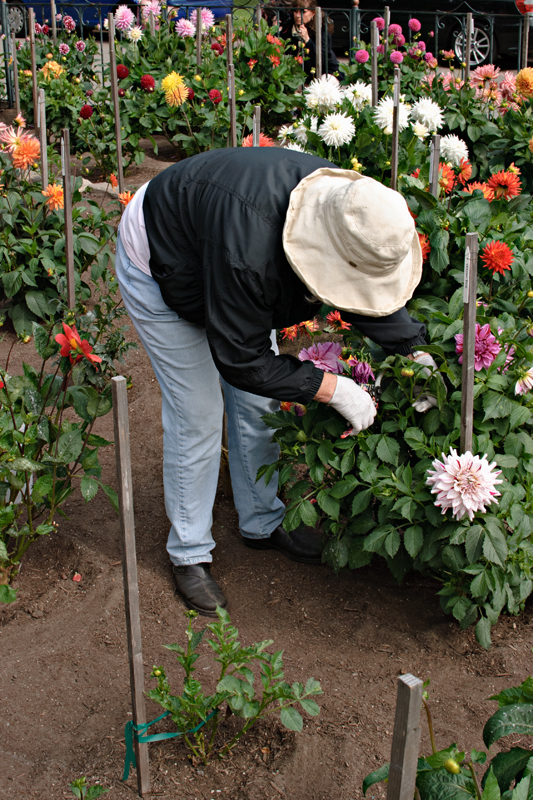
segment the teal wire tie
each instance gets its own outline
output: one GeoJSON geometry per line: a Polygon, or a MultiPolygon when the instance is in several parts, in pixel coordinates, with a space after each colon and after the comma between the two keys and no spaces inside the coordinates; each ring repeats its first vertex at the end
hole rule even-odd
{"type": "Polygon", "coordinates": [[[124,773],[122,780],[124,781],[128,779],[131,766],[137,768],[134,746],[134,741],[141,743],[147,743],[159,741],[182,736],[182,735],[196,732],[202,727],[219,711],[216,707],[201,723],[192,729],[182,732],[169,732],[149,735],[145,735],[147,730],[150,726],[170,715],[169,710],[150,722],[137,725],[131,720],[126,723],[125,730],[125,741],[126,749],[124,773]]]}

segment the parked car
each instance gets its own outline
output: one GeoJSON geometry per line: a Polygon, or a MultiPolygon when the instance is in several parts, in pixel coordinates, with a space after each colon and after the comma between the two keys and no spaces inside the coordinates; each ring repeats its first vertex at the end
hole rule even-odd
{"type": "MultiPolygon", "coordinates": [[[[520,21],[524,12],[533,9],[522,0],[477,0],[436,0],[388,0],[378,7],[372,0],[361,0],[359,8],[361,39],[369,41],[371,19],[383,14],[385,5],[390,6],[391,22],[400,24],[404,29],[404,34],[408,34],[407,21],[414,16],[422,23],[422,36],[427,43],[430,31],[434,32],[434,49],[435,55],[442,50],[453,50],[462,62],[464,53],[464,30],[467,11],[474,12],[474,28],[472,40],[471,65],[475,67],[487,62],[493,62],[500,58],[514,58],[516,64],[520,51],[520,21]]],[[[333,44],[336,51],[345,51],[349,48],[351,0],[321,0],[320,5],[327,10],[334,25],[333,44]]],[[[530,46],[533,46],[533,30],[530,37],[530,46]]]]}

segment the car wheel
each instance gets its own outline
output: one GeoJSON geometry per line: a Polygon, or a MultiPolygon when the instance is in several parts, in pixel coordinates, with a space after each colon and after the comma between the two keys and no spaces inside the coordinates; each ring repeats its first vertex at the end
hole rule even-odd
{"type": "Polygon", "coordinates": [[[17,35],[23,31],[26,17],[26,11],[24,5],[15,3],[9,3],[8,8],[8,17],[10,29],[13,32],[17,35]]]}
{"type": "MultiPolygon", "coordinates": [[[[490,54],[490,39],[488,34],[484,29],[474,26],[471,44],[470,66],[475,68],[487,62],[490,54]]],[[[464,61],[466,45],[466,34],[459,30],[455,36],[454,51],[460,62],[464,61]]]]}

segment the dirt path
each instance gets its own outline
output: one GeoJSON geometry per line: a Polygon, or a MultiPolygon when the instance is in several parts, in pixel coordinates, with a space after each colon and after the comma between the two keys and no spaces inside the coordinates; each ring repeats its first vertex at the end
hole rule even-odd
{"type": "MultiPolygon", "coordinates": [[[[183,747],[174,740],[151,745],[152,797],[204,799],[220,796],[238,800],[355,800],[362,797],[362,778],[390,757],[397,675],[407,671],[429,680],[438,744],[443,747],[456,740],[463,748],[482,748],[481,731],[495,705],[484,701],[491,693],[523,681],[532,670],[533,618],[530,605],[519,619],[503,618],[494,631],[494,644],[488,654],[477,645],[471,631],[460,632],[454,621],[442,613],[436,593],[438,586],[426,578],[412,576],[399,588],[384,567],[374,567],[336,576],[329,568],[297,565],[278,554],[255,552],[242,547],[233,504],[220,494],[215,510],[214,573],[228,596],[232,618],[246,644],[272,637],[285,654],[286,678],[289,682],[314,677],[322,682],[321,716],[308,720],[301,735],[290,734],[273,721],[260,725],[228,760],[205,767],[189,764],[183,747]]],[[[66,509],[71,521],[61,520],[58,533],[32,546],[18,580],[20,598],[10,607],[0,607],[0,746],[1,800],[66,797],[69,782],[82,774],[111,788],[109,799],[136,797],[134,774],[122,785],[124,727],[130,706],[117,517],[103,498],[86,505],[80,498],[71,500],[66,509]],[[80,585],[71,581],[75,570],[83,575],[80,585]]],[[[162,437],[159,390],[146,355],[141,349],[132,354],[125,372],[134,378],[129,394],[136,523],[146,684],[153,663],[163,663],[174,686],[180,683],[175,657],[161,646],[184,638],[183,606],[175,596],[164,546],[168,527],[162,498],[162,437]]],[[[204,645],[198,671],[210,689],[214,689],[214,674],[204,645]]],[[[32,349],[16,344],[9,371],[17,373],[24,358],[31,360],[32,349]]],[[[101,450],[105,481],[114,485],[114,452],[101,450]]],[[[112,417],[100,419],[97,433],[112,439],[112,417]]],[[[13,336],[9,333],[0,345],[0,363],[4,363],[13,336]]],[[[150,173],[132,175],[129,185],[140,184],[150,173]]],[[[379,785],[367,795],[376,800],[386,795],[379,785]]],[[[149,718],[159,715],[159,707],[148,703],[149,718]]],[[[429,740],[424,728],[422,752],[429,753],[429,740]]],[[[156,171],[157,167],[149,161],[144,169],[156,171]]]]}

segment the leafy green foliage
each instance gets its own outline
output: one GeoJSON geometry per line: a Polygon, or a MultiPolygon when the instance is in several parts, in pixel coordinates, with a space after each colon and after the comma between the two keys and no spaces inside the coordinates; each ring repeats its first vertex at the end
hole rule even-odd
{"type": "Polygon", "coordinates": [[[279,711],[282,724],[290,730],[301,732],[304,719],[294,705],[298,705],[308,716],[317,716],[321,710],[313,698],[323,693],[319,682],[310,677],[305,684],[294,682],[291,686],[284,681],[282,651],[271,653],[266,650],[274,643],[269,639],[244,648],[238,640],[238,630],[232,625],[227,611],[217,607],[218,622],[211,623],[204,629],[194,632],[192,624],[197,612],[184,612],[188,620],[186,649],[179,644],[165,645],[167,649],[175,653],[178,662],[185,672],[182,695],[172,695],[163,666],[154,666],[151,676],[157,680],[157,687],[147,693],[148,697],[168,711],[187,745],[197,757],[207,764],[214,747],[219,724],[219,707],[225,702],[229,712],[243,719],[244,724],[234,737],[220,746],[219,757],[229,752],[257,720],[279,711]],[[195,663],[200,656],[196,651],[208,631],[211,635],[208,642],[220,667],[215,694],[205,695],[201,683],[193,676],[196,670],[195,663]],[[259,680],[261,687],[256,693],[254,667],[259,667],[259,680]]]}
{"type": "Polygon", "coordinates": [[[80,800],[94,800],[110,790],[104,788],[100,785],[89,786],[85,777],[71,781],[70,786],[73,795],[80,800]]]}

